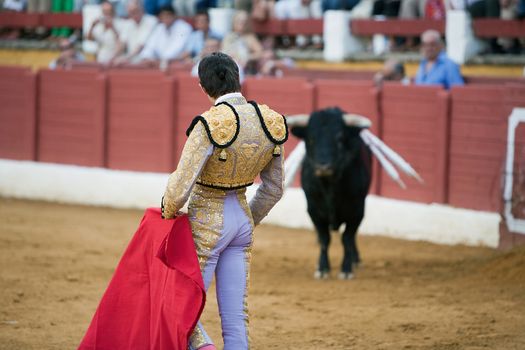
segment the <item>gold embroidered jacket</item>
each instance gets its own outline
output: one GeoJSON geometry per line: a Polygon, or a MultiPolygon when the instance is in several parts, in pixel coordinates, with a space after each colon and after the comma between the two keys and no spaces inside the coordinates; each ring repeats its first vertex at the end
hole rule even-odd
{"type": "Polygon", "coordinates": [[[258,224],[282,196],[284,176],[284,156],[283,143],[287,140],[288,134],[285,118],[265,105],[259,105],[253,101],[247,102],[242,96],[228,99],[216,105],[206,112],[194,119],[187,131],[188,138],[183,150],[177,169],[170,175],[163,201],[163,214],[165,218],[172,218],[175,214],[186,202],[195,183],[205,187],[227,191],[244,188],[252,184],[259,174],[262,181],[254,197],[249,204],[254,224],[258,224]]]}

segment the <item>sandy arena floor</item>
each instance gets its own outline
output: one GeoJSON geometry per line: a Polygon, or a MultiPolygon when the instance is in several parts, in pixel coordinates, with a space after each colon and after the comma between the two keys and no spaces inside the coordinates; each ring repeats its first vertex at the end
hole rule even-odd
{"type": "MultiPolygon", "coordinates": [[[[314,232],[262,226],[256,230],[250,298],[252,349],[316,349],[525,349],[525,248],[504,253],[484,248],[442,246],[419,242],[410,242],[380,237],[358,237],[363,263],[353,281],[328,280],[319,282],[312,278],[318,251],[314,232]]],[[[124,249],[142,217],[141,211],[100,208],[0,199],[0,349],[75,349],[84,333],[100,298],[124,249]]],[[[220,342],[220,329],[214,297],[210,295],[203,321],[213,338],[220,342]]],[[[332,253],[332,265],[339,266],[342,246],[334,235],[332,253]]]]}

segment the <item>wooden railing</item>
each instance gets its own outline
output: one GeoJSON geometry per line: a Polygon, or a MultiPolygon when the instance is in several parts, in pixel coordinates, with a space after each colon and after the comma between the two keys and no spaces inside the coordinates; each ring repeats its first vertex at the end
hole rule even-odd
{"type": "MultiPolygon", "coordinates": [[[[407,36],[418,36],[424,31],[430,29],[436,30],[443,34],[445,33],[446,22],[439,20],[427,20],[417,19],[411,20],[399,19],[377,20],[357,19],[350,22],[351,30],[354,35],[369,36],[376,34],[407,36]]],[[[8,12],[0,12],[0,27],[28,28],[41,26],[46,27],[61,27],[82,28],[82,15],[78,13],[49,13],[43,14],[8,12]]],[[[314,35],[323,33],[323,19],[289,20],[276,20],[272,19],[264,22],[253,22],[253,29],[257,34],[278,36],[283,35],[314,35]]],[[[473,26],[475,35],[482,38],[495,37],[525,37],[525,21],[492,19],[474,19],[473,26]]],[[[193,23],[192,18],[185,18],[188,22],[193,23]]]]}

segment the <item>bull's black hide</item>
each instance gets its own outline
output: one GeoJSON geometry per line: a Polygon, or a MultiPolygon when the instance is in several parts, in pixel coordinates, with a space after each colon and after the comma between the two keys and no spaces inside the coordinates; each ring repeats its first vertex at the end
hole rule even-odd
{"type": "Polygon", "coordinates": [[[364,215],[365,200],[371,183],[371,153],[359,135],[360,127],[344,125],[343,112],[337,108],[330,108],[312,113],[307,126],[293,126],[291,130],[294,135],[304,140],[306,145],[306,156],[302,165],[301,179],[308,206],[308,212],[316,229],[321,250],[316,276],[322,278],[329,275],[330,267],[328,252],[330,241],[330,230],[337,230],[344,222],[346,225],[342,238],[344,249],[344,256],[341,268],[341,278],[352,278],[352,264],[359,264],[360,258],[356,243],[356,233],[364,215]]]}

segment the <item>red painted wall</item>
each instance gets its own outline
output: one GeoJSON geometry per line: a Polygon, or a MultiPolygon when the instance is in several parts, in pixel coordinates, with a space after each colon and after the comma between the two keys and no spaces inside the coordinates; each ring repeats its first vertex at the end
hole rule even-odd
{"type": "MultiPolygon", "coordinates": [[[[372,131],[408,160],[425,179],[424,186],[404,177],[409,187],[403,190],[376,168],[372,192],[389,197],[425,202],[449,203],[455,206],[482,210],[499,211],[501,203],[501,186],[508,117],[513,106],[525,106],[525,87],[521,84],[477,85],[455,88],[448,92],[438,87],[401,86],[387,83],[380,93],[367,81],[310,80],[306,78],[260,79],[250,78],[245,81],[243,91],[246,97],[268,105],[286,115],[311,112],[316,109],[336,105],[349,112],[365,115],[375,122],[372,131]]],[[[185,73],[166,74],[154,71],[142,70],[135,71],[121,70],[103,72],[82,70],[64,71],[41,70],[37,77],[27,69],[0,67],[0,74],[0,158],[35,159],[39,161],[134,170],[170,172],[174,170],[186,138],[185,131],[195,116],[210,108],[211,104],[198,85],[198,79],[185,73]]],[[[519,128],[517,148],[525,144],[525,128],[519,128]]],[[[292,136],[286,146],[286,153],[290,152],[298,141],[292,136]]]]}
{"type": "Polygon", "coordinates": [[[29,68],[0,67],[0,157],[5,158],[21,160],[34,160],[36,156],[36,111],[37,79],[35,74],[33,74],[29,68]]]}
{"type": "MultiPolygon", "coordinates": [[[[245,81],[243,87],[243,93],[248,100],[253,100],[260,104],[266,104],[276,111],[286,116],[289,115],[309,113],[314,110],[315,106],[314,95],[314,85],[305,78],[289,78],[285,79],[271,78],[250,78],[245,81]]],[[[289,139],[285,144],[285,155],[291,153],[300,140],[290,133],[289,139]]],[[[294,186],[300,186],[300,176],[298,172],[294,186]]]]}
{"type": "Polygon", "coordinates": [[[507,122],[509,114],[504,107],[505,88],[501,86],[473,86],[469,87],[459,87],[451,89],[451,127],[449,187],[449,201],[452,205],[480,210],[499,211],[502,190],[501,177],[503,170],[506,147],[507,122]]]}
{"type": "Polygon", "coordinates": [[[106,145],[105,131],[106,115],[106,77],[96,72],[74,71],[63,71],[41,70],[39,74],[38,105],[38,137],[37,160],[45,162],[72,164],[101,167],[106,165],[105,149],[106,145]]]}
{"type": "Polygon", "coordinates": [[[382,140],[406,159],[420,175],[425,180],[423,185],[410,178],[403,177],[408,189],[402,189],[383,172],[381,178],[381,195],[389,197],[429,203],[433,202],[442,203],[446,202],[447,141],[448,129],[448,97],[446,92],[439,87],[403,86],[396,84],[385,84],[381,96],[380,102],[382,117],[382,140]]]}
{"type": "Polygon", "coordinates": [[[175,120],[174,116],[175,82],[174,78],[166,76],[161,72],[155,71],[137,70],[129,71],[120,70],[108,72],[108,79],[107,108],[108,113],[107,144],[107,164],[109,168],[141,171],[168,172],[172,171],[175,158],[175,120]]]}

